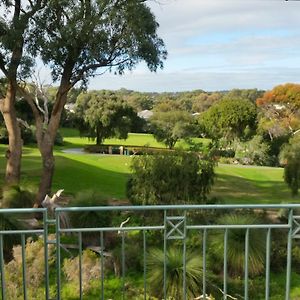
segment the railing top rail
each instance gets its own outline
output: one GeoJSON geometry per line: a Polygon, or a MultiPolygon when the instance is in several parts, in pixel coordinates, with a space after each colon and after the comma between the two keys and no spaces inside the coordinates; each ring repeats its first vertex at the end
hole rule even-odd
{"type": "Polygon", "coordinates": [[[223,210],[232,209],[285,209],[283,208],[289,209],[300,208],[300,204],[249,204],[245,205],[241,204],[233,204],[235,205],[229,204],[224,205],[218,204],[214,204],[210,205],[152,205],[130,206],[102,206],[80,207],[62,207],[56,208],[56,212],[69,212],[88,211],[92,210],[97,211],[127,211],[156,210],[183,210],[208,209],[206,210],[213,209],[225,209],[223,210]]]}
{"type": "Polygon", "coordinates": [[[47,211],[47,208],[1,208],[0,210],[0,214],[3,213],[14,213],[12,214],[21,213],[42,213],[47,211]]]}

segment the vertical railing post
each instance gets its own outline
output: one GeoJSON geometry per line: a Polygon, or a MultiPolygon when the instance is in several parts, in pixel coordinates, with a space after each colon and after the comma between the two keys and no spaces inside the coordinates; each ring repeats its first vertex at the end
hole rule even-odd
{"type": "Polygon", "coordinates": [[[186,286],[186,211],[184,211],[184,220],[183,227],[184,225],[183,232],[183,300],[185,300],[187,299],[186,286]]]}
{"type": "Polygon", "coordinates": [[[6,298],[6,291],[5,276],[4,263],[3,246],[3,236],[4,235],[0,234],[0,263],[1,281],[1,292],[2,300],[5,300],[6,298]]]}
{"type": "Polygon", "coordinates": [[[78,234],[78,241],[79,253],[79,257],[78,261],[79,265],[79,299],[82,300],[83,294],[82,287],[83,289],[82,282],[82,234],[80,231],[78,234]]]}
{"type": "Polygon", "coordinates": [[[289,213],[288,222],[289,228],[287,246],[287,265],[286,284],[286,293],[285,300],[290,300],[290,292],[291,274],[291,270],[292,252],[292,241],[293,223],[293,210],[291,209],[290,208],[289,213]]]}
{"type": "Polygon", "coordinates": [[[206,251],[207,233],[207,229],[204,229],[203,231],[203,235],[202,239],[203,245],[202,253],[203,257],[203,276],[202,289],[203,299],[206,300],[206,251]]]}
{"type": "Polygon", "coordinates": [[[55,221],[56,227],[55,229],[56,233],[56,265],[57,271],[56,269],[57,277],[57,294],[56,299],[59,300],[61,299],[61,262],[60,243],[60,215],[58,211],[55,211],[55,217],[56,223],[55,221]]]}
{"type": "Polygon", "coordinates": [[[143,230],[143,252],[144,274],[144,300],[146,300],[147,296],[147,251],[146,246],[147,248],[146,237],[146,232],[147,231],[143,230]]]}
{"type": "Polygon", "coordinates": [[[270,290],[270,261],[271,243],[271,228],[269,228],[267,232],[266,241],[266,277],[265,282],[266,280],[265,289],[265,300],[269,300],[270,290]]]}
{"type": "Polygon", "coordinates": [[[101,256],[101,299],[104,300],[104,242],[103,231],[101,231],[100,234],[100,240],[101,256]]]}
{"type": "Polygon", "coordinates": [[[249,228],[246,229],[245,242],[245,273],[244,278],[245,282],[244,287],[244,299],[247,300],[248,300],[248,284],[249,270],[248,272],[249,264],[249,228]]]}
{"type": "Polygon", "coordinates": [[[224,272],[223,279],[223,290],[224,300],[227,300],[227,262],[228,244],[228,230],[226,227],[224,234],[224,263],[223,270],[224,268],[223,274],[224,272]]]}
{"type": "Polygon", "coordinates": [[[166,299],[167,293],[166,288],[167,284],[166,286],[167,267],[167,213],[165,209],[164,212],[164,265],[163,282],[163,289],[164,299],[166,299]]]}
{"type": "Polygon", "coordinates": [[[26,239],[25,234],[21,234],[21,243],[22,261],[22,272],[23,290],[23,294],[24,300],[27,300],[27,291],[26,268],[26,239]]]}
{"type": "Polygon", "coordinates": [[[122,299],[124,300],[125,298],[125,232],[123,231],[121,232],[122,238],[121,254],[122,256],[122,299]]]}
{"type": "Polygon", "coordinates": [[[43,213],[43,231],[44,253],[45,274],[45,299],[48,300],[49,298],[49,270],[48,251],[48,219],[47,208],[43,213]]]}

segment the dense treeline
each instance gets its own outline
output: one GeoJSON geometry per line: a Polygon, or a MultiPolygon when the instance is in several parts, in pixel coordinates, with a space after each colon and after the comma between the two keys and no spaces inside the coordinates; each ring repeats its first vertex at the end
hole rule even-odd
{"type": "MultiPolygon", "coordinates": [[[[61,121],[61,126],[78,128],[82,135],[94,139],[99,146],[106,138],[113,137],[126,138],[129,132],[141,132],[152,133],[157,140],[164,143],[171,150],[179,139],[185,139],[189,141],[195,137],[205,137],[211,139],[211,147],[220,162],[277,166],[282,165],[288,165],[293,155],[284,156],[288,145],[293,149],[297,149],[294,142],[300,127],[300,101],[299,84],[285,84],[268,91],[253,89],[234,89],[229,91],[207,92],[202,90],[168,93],[154,93],[140,92],[122,89],[116,91],[104,90],[83,91],[75,88],[70,91],[61,121]]],[[[20,95],[16,104],[17,115],[21,123],[23,142],[28,143],[35,142],[35,131],[31,108],[20,95]]],[[[56,87],[43,87],[44,93],[47,97],[48,108],[51,112],[57,91],[56,87]]],[[[0,131],[0,139],[2,143],[8,141],[8,136],[2,120],[0,131]]],[[[297,175],[295,169],[293,177],[290,173],[292,168],[285,168],[290,172],[284,176],[291,181],[297,175]]],[[[59,144],[63,140],[58,133],[55,142],[59,144]]]]}

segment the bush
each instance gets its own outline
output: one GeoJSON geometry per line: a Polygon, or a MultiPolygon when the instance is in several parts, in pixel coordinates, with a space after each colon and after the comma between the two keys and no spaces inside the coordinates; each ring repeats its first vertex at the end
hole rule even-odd
{"type": "Polygon", "coordinates": [[[238,143],[236,147],[236,152],[235,157],[240,163],[248,165],[270,165],[271,159],[269,156],[269,145],[264,142],[262,137],[257,135],[250,140],[250,141],[243,143],[238,143]]]}
{"type": "MultiPolygon", "coordinates": [[[[21,126],[21,134],[23,141],[24,145],[29,144],[36,143],[36,127],[32,125],[28,127],[21,126]]],[[[4,144],[8,144],[8,134],[7,130],[5,126],[1,126],[0,129],[0,143],[4,144]]],[[[54,144],[58,146],[64,145],[63,144],[63,138],[59,131],[58,131],[56,135],[54,144]]]]}
{"type": "Polygon", "coordinates": [[[300,139],[298,135],[294,135],[290,140],[289,143],[284,146],[281,151],[280,156],[280,161],[283,166],[284,164],[284,180],[291,190],[293,196],[294,196],[298,195],[298,191],[300,184],[300,139]]]}
{"type": "MultiPolygon", "coordinates": [[[[109,227],[111,223],[111,212],[107,211],[83,211],[81,212],[73,212],[69,214],[70,220],[72,227],[77,228],[90,228],[109,227]]],[[[82,207],[103,206],[107,206],[107,200],[100,194],[92,190],[82,191],[76,195],[74,200],[69,203],[70,206],[75,207],[82,207]]],[[[85,244],[92,243],[94,239],[99,237],[99,233],[94,233],[90,232],[83,235],[83,240],[85,244]]]]}
{"type": "Polygon", "coordinates": [[[36,187],[23,185],[11,185],[3,188],[2,201],[2,207],[9,208],[32,208],[34,203],[36,192],[37,192],[36,187]]]}
{"type": "MultiPolygon", "coordinates": [[[[173,247],[166,252],[166,264],[167,272],[166,283],[167,295],[173,299],[183,299],[183,292],[182,288],[183,282],[183,274],[182,270],[183,266],[183,252],[181,248],[173,247]]],[[[149,281],[152,293],[160,299],[163,297],[164,266],[165,253],[159,249],[152,249],[149,254],[148,257],[149,281]]],[[[192,253],[188,251],[186,255],[186,290],[188,299],[193,299],[201,294],[199,283],[202,279],[202,260],[197,252],[192,253]]]]}
{"type": "Polygon", "coordinates": [[[215,163],[209,156],[205,157],[193,152],[173,151],[166,153],[158,153],[150,155],[149,154],[138,156],[133,159],[131,167],[133,172],[127,184],[127,195],[132,202],[138,204],[156,204],[189,203],[193,202],[196,203],[202,202],[207,199],[207,196],[214,181],[214,167],[215,163]]]}
{"type": "MultiPolygon", "coordinates": [[[[26,278],[27,290],[29,299],[40,299],[44,298],[44,287],[42,284],[44,281],[44,247],[43,238],[40,238],[36,241],[34,241],[30,238],[28,238],[26,244],[26,272],[27,270],[26,278]]],[[[21,246],[17,246],[13,248],[13,255],[14,259],[8,263],[5,267],[6,271],[6,283],[7,299],[11,299],[18,300],[24,298],[23,294],[22,283],[22,261],[21,246]]],[[[48,245],[49,267],[53,266],[55,262],[55,245],[48,245]]],[[[49,236],[49,239],[54,238],[54,237],[49,236]]]]}
{"type": "MultiPolygon", "coordinates": [[[[101,276],[102,271],[100,266],[99,259],[95,253],[90,250],[84,250],[82,254],[81,260],[82,266],[82,290],[85,294],[91,287],[91,280],[99,280],[101,276]]],[[[79,273],[79,257],[77,257],[64,260],[63,267],[63,271],[65,274],[68,281],[76,284],[78,290],[77,293],[79,293],[79,287],[78,283],[79,273]]]]}
{"type": "MultiPolygon", "coordinates": [[[[245,239],[246,229],[242,228],[236,228],[234,229],[228,229],[228,250],[227,254],[228,268],[228,272],[234,276],[242,276],[244,272],[245,256],[244,258],[245,244],[245,239]]],[[[257,229],[251,229],[249,233],[249,274],[253,276],[262,273],[264,269],[265,249],[265,236],[264,231],[257,229]]],[[[210,246],[212,263],[215,271],[222,271],[215,268],[222,266],[224,251],[224,231],[220,231],[211,236],[210,246]]],[[[219,217],[218,224],[229,225],[244,225],[259,224],[260,220],[256,216],[248,214],[243,215],[237,214],[230,214],[219,217]]]]}

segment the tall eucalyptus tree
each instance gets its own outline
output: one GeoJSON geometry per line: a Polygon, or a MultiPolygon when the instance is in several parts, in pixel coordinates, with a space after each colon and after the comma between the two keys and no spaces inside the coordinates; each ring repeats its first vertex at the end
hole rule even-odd
{"type": "Polygon", "coordinates": [[[90,0],[80,1],[76,0],[70,1],[53,0],[47,2],[47,7],[36,16],[34,28],[31,32],[31,44],[29,48],[32,55],[40,56],[45,64],[51,68],[53,80],[59,84],[53,107],[46,125],[44,121],[44,116],[31,93],[27,93],[24,87],[23,94],[33,110],[35,118],[38,146],[42,156],[43,170],[36,205],[40,205],[43,198],[50,191],[54,169],[53,145],[60,121],[62,112],[67,100],[68,92],[79,82],[86,86],[90,77],[96,76],[98,71],[103,72],[108,70],[122,75],[126,69],[132,70],[139,61],[145,61],[150,71],[156,71],[159,67],[163,68],[163,61],[167,55],[163,41],[157,34],[158,23],[145,1],[137,0],[90,0]]]}

